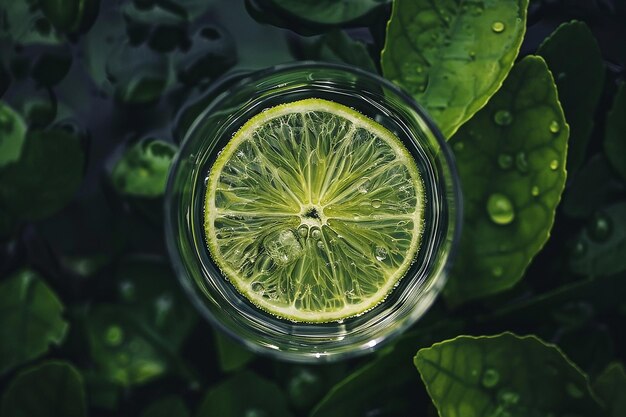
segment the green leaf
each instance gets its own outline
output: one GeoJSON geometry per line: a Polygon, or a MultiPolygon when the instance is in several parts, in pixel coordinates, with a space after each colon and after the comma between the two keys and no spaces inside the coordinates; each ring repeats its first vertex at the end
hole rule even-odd
{"type": "Polygon", "coordinates": [[[310,23],[324,25],[344,25],[359,20],[368,15],[376,11],[391,0],[282,0],[268,0],[267,3],[283,12],[291,15],[310,23]]]}
{"type": "Polygon", "coordinates": [[[287,417],[292,415],[288,410],[286,401],[280,388],[273,383],[249,371],[244,371],[231,377],[208,390],[203,399],[196,413],[196,417],[211,417],[215,416],[226,417],[253,416],[264,415],[275,417],[287,417]]]}
{"type": "Polygon", "coordinates": [[[68,362],[46,362],[38,366],[30,368],[18,374],[13,380],[4,393],[2,401],[2,406],[0,414],[6,417],[52,417],[56,416],[71,417],[81,417],[86,416],[85,396],[82,377],[78,371],[68,362]]]}
{"type": "Polygon", "coordinates": [[[338,30],[334,30],[322,36],[305,49],[305,58],[313,60],[343,63],[360,67],[366,70],[376,73],[377,69],[365,45],[358,41],[352,40],[344,31],[338,30]]]}
{"type": "Polygon", "coordinates": [[[222,334],[218,331],[213,331],[220,369],[225,372],[232,372],[240,369],[245,366],[255,358],[254,354],[239,344],[234,342],[228,337],[222,334]]]}
{"type": "Polygon", "coordinates": [[[579,168],[584,159],[594,121],[595,110],[603,88],[605,76],[605,69],[600,49],[593,35],[585,23],[576,21],[560,25],[552,35],[545,40],[538,49],[537,54],[543,57],[555,78],[560,101],[563,107],[566,119],[570,126],[570,135],[567,164],[568,172],[574,172],[579,168]]]}
{"type": "Polygon", "coordinates": [[[607,116],[605,132],[604,149],[606,154],[614,169],[618,172],[622,179],[626,180],[626,158],[623,156],[626,155],[626,119],[624,115],[626,114],[626,83],[622,83],[619,88],[614,100],[612,109],[607,116]]]}
{"type": "Polygon", "coordinates": [[[54,293],[41,279],[38,274],[30,270],[22,270],[0,284],[0,336],[0,375],[16,366],[36,358],[47,352],[50,344],[58,345],[64,340],[68,326],[62,315],[64,306],[54,293]]]}
{"type": "Polygon", "coordinates": [[[6,166],[0,173],[0,201],[12,215],[23,220],[38,220],[49,216],[60,210],[72,199],[82,180],[84,160],[84,155],[79,139],[75,136],[63,130],[31,131],[27,135],[20,159],[16,162],[6,166]]]}
{"type": "Polygon", "coordinates": [[[184,295],[180,290],[176,279],[167,263],[159,259],[134,257],[122,261],[116,273],[119,301],[118,305],[99,304],[88,313],[84,324],[87,331],[92,358],[105,378],[122,386],[130,386],[144,384],[161,376],[168,372],[175,372],[186,378],[194,378],[178,356],[178,352],[192,329],[197,316],[184,295]]]}
{"type": "Polygon", "coordinates": [[[170,166],[177,149],[171,144],[160,140],[150,139],[137,143],[128,149],[117,162],[113,169],[111,176],[114,187],[120,194],[141,197],[159,197],[164,193],[170,166]]]}
{"type": "Polygon", "coordinates": [[[167,397],[157,401],[150,405],[141,415],[141,417],[189,417],[189,412],[184,402],[179,397],[171,396],[172,397],[167,397]]]}
{"type": "Polygon", "coordinates": [[[594,381],[593,386],[594,391],[597,395],[604,403],[609,412],[609,417],[623,417],[626,413],[626,372],[622,363],[615,362],[609,365],[599,377],[594,381]]]}
{"type": "Polygon", "coordinates": [[[626,270],[626,203],[622,202],[610,206],[596,213],[589,221],[587,225],[580,234],[577,242],[572,251],[570,259],[570,269],[574,272],[589,276],[609,275],[626,270]]]}
{"type": "Polygon", "coordinates": [[[393,4],[392,15],[388,24],[385,46],[382,52],[381,61],[384,76],[407,90],[430,114],[446,138],[450,138],[460,126],[472,117],[500,87],[511,68],[518,53],[525,31],[528,0],[505,0],[494,2],[478,2],[466,3],[450,0],[434,2],[430,0],[396,0],[393,4]]]}
{"type": "Polygon", "coordinates": [[[91,356],[103,377],[122,386],[140,385],[150,381],[166,373],[170,367],[168,354],[162,346],[162,340],[156,336],[127,310],[119,306],[103,304],[99,304],[89,312],[85,324],[90,347],[91,356]]]}
{"type": "Polygon", "coordinates": [[[26,133],[26,125],[21,116],[5,103],[0,101],[0,168],[9,163],[17,161],[21,155],[26,133]]]}
{"type": "Polygon", "coordinates": [[[549,415],[578,415],[592,417],[601,415],[601,410],[591,391],[587,377],[555,346],[547,344],[533,336],[520,337],[510,333],[504,333],[500,335],[479,337],[461,336],[418,351],[414,362],[441,417],[466,416],[509,416],[542,417],[549,415]]]}
{"type": "Polygon", "coordinates": [[[592,215],[596,211],[612,200],[618,198],[624,191],[624,187],[611,171],[609,162],[603,154],[598,154],[593,157],[576,173],[566,189],[563,198],[562,206],[563,213],[572,218],[586,218],[592,215]]]}
{"type": "Polygon", "coordinates": [[[73,32],[79,29],[84,18],[87,16],[92,19],[91,15],[94,14],[94,9],[97,11],[100,1],[98,0],[38,0],[43,12],[58,31],[65,32],[73,32]]]}
{"type": "Polygon", "coordinates": [[[521,279],[525,269],[547,240],[554,220],[554,214],[564,186],[566,176],[565,165],[568,131],[552,77],[542,58],[530,56],[525,58],[514,67],[502,88],[479,113],[460,130],[451,141],[455,154],[464,196],[464,221],[459,253],[444,294],[449,302],[454,304],[496,293],[511,287],[521,279]]]}

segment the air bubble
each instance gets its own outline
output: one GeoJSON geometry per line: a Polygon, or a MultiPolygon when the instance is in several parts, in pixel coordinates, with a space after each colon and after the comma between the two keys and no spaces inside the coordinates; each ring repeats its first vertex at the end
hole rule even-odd
{"type": "Polygon", "coordinates": [[[378,261],[382,261],[386,259],[388,254],[388,252],[385,248],[377,246],[375,249],[375,256],[378,261]]]}
{"type": "Polygon", "coordinates": [[[316,228],[311,231],[311,237],[314,239],[319,239],[321,236],[321,231],[318,229],[316,228]]]}
{"type": "Polygon", "coordinates": [[[298,229],[298,235],[303,238],[306,238],[308,234],[308,226],[305,225],[301,225],[298,229]]]}
{"type": "Polygon", "coordinates": [[[316,244],[319,249],[323,249],[324,247],[324,243],[322,241],[318,241],[317,244],[316,244]]]}
{"type": "Polygon", "coordinates": [[[380,208],[382,204],[382,201],[378,199],[375,199],[371,201],[371,204],[373,208],[380,208]]]}

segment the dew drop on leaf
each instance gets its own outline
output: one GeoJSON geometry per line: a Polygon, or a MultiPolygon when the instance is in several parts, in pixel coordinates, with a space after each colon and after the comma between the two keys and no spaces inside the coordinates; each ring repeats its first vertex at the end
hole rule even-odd
{"type": "Polygon", "coordinates": [[[535,197],[539,196],[540,192],[540,190],[538,186],[533,186],[531,189],[531,195],[535,197]]]}
{"type": "Polygon", "coordinates": [[[110,346],[116,347],[120,345],[123,341],[124,336],[123,331],[120,326],[116,325],[111,325],[106,329],[105,336],[105,342],[110,346]]]}
{"type": "Polygon", "coordinates": [[[550,132],[554,133],[555,134],[559,132],[560,130],[560,126],[558,122],[559,121],[553,120],[550,124],[549,128],[550,132]]]}
{"type": "Polygon", "coordinates": [[[502,33],[505,29],[505,25],[504,23],[499,21],[494,21],[491,27],[493,32],[498,33],[502,33]]]}
{"type": "Polygon", "coordinates": [[[510,169],[512,167],[513,163],[513,159],[511,155],[509,154],[503,153],[498,156],[498,165],[501,169],[506,170],[510,169]]]}
{"type": "Polygon", "coordinates": [[[604,214],[600,213],[594,216],[588,229],[588,233],[591,239],[597,242],[603,242],[607,240],[610,236],[612,232],[612,224],[611,219],[604,214]]]}
{"type": "Polygon", "coordinates": [[[504,195],[499,193],[494,193],[489,198],[487,202],[487,211],[491,220],[496,224],[501,225],[505,225],[511,223],[514,219],[515,215],[513,205],[510,199],[504,195]]]}
{"type": "Polygon", "coordinates": [[[526,155],[524,152],[518,152],[516,155],[515,159],[515,163],[517,170],[521,173],[527,173],[528,171],[528,163],[526,155]]]}
{"type": "Polygon", "coordinates": [[[488,368],[490,369],[486,369],[482,376],[481,382],[483,386],[487,388],[491,388],[495,387],[498,383],[500,379],[500,376],[498,372],[494,369],[488,368]]]}
{"type": "Polygon", "coordinates": [[[555,159],[550,162],[550,169],[553,170],[557,170],[559,166],[559,164],[558,160],[555,159]]]}
{"type": "Polygon", "coordinates": [[[494,115],[494,121],[497,125],[502,126],[509,126],[513,121],[513,115],[507,110],[498,110],[494,115]]]}

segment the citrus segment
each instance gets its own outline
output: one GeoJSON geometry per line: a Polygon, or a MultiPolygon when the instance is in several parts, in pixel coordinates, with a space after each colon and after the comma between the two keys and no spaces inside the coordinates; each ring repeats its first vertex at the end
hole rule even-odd
{"type": "Polygon", "coordinates": [[[218,156],[210,171],[207,186],[205,212],[205,233],[210,254],[227,279],[256,306],[276,316],[298,322],[326,322],[340,320],[366,312],[382,301],[404,275],[416,256],[422,234],[424,201],[423,185],[414,160],[398,138],[378,123],[347,107],[327,100],[306,99],[273,107],[253,117],[241,127],[218,156]]]}

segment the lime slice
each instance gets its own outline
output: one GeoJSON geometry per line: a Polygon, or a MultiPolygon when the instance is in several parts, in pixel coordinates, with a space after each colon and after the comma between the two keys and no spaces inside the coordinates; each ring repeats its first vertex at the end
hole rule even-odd
{"type": "Polygon", "coordinates": [[[327,100],[307,99],[273,107],[253,117],[243,125],[220,153],[210,171],[207,185],[205,215],[205,232],[211,256],[230,282],[256,306],[276,316],[297,322],[331,322],[362,314],[382,302],[400,280],[416,257],[422,233],[424,200],[423,185],[414,160],[398,138],[378,123],[347,107],[327,100]]]}

